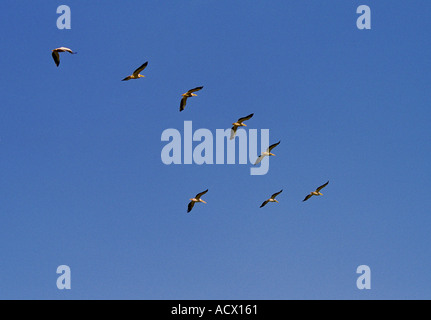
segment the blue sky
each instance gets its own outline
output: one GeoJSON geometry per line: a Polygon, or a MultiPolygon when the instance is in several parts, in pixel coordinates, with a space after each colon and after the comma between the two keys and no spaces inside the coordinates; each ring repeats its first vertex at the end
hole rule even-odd
{"type": "Polygon", "coordinates": [[[189,1],[1,1],[0,5],[1,51],[0,182],[0,299],[431,299],[430,191],[430,48],[429,1],[320,1],[227,1],[223,0],[189,1]],[[238,118],[252,113],[247,129],[270,129],[270,143],[281,140],[265,176],[250,176],[250,165],[166,165],[161,162],[162,132],[171,127],[181,131],[185,121],[193,121],[193,128],[226,129],[238,118]],[[65,264],[72,269],[72,290],[57,290],[57,266],[65,264]],[[56,26],[58,5],[69,5],[72,13],[72,30],[59,30],[56,26]],[[363,3],[371,7],[372,30],[358,30],[356,8],[363,3]],[[371,290],[358,290],[356,269],[360,264],[371,267],[371,290]],[[203,88],[182,113],[178,110],[182,92],[202,84],[203,88]],[[60,67],[55,67],[50,50],[62,46],[73,48],[77,55],[62,54],[60,67]],[[150,61],[142,79],[125,82],[120,81],[145,61],[150,61]],[[199,204],[187,215],[188,199],[208,188],[204,204],[199,204]],[[304,196],[329,179],[324,195],[302,203],[304,196]],[[260,203],[282,188],[277,202],[260,209],[260,203]]]}

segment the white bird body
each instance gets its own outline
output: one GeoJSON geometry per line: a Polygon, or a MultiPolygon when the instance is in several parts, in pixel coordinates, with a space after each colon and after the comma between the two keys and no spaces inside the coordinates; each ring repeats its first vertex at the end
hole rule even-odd
{"type": "Polygon", "coordinates": [[[73,54],[74,53],[70,48],[64,47],[60,47],[55,49],[52,51],[63,52],[68,52],[73,54]]]}

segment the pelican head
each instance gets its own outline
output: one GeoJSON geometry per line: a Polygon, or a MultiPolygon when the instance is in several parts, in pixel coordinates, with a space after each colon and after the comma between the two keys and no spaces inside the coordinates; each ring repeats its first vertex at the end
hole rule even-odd
{"type": "Polygon", "coordinates": [[[146,77],[143,75],[139,74],[138,77],[141,78],[146,77]]]}

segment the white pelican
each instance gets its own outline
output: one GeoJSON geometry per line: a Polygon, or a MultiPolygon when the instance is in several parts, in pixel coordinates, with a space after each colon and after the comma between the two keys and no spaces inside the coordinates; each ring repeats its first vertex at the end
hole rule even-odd
{"type": "Polygon", "coordinates": [[[200,90],[204,87],[203,86],[199,86],[201,87],[198,87],[191,89],[185,93],[183,95],[182,93],[182,98],[180,104],[180,111],[183,111],[185,108],[186,102],[189,97],[197,96],[197,94],[192,93],[200,90]]]}
{"type": "Polygon", "coordinates": [[[195,203],[198,202],[207,203],[204,200],[200,199],[201,196],[208,192],[208,189],[200,193],[198,193],[194,198],[188,199],[191,200],[189,204],[188,205],[188,212],[187,210],[188,214],[192,209],[195,203]]]}
{"type": "Polygon", "coordinates": [[[276,196],[280,194],[283,190],[282,190],[278,192],[273,194],[270,198],[263,202],[261,206],[259,207],[261,208],[265,206],[268,202],[275,202],[279,203],[278,202],[275,198],[276,196]]]}
{"type": "Polygon", "coordinates": [[[271,150],[277,146],[281,141],[278,142],[270,146],[269,147],[269,148],[258,157],[254,165],[256,165],[261,162],[264,157],[267,156],[275,156],[275,154],[271,153],[271,150]]]}
{"type": "Polygon", "coordinates": [[[122,81],[127,81],[133,79],[138,79],[146,76],[140,74],[147,66],[148,65],[148,61],[146,62],[134,71],[132,75],[127,76],[126,78],[122,79],[122,81]]]}
{"type": "Polygon", "coordinates": [[[59,52],[68,52],[72,54],[76,54],[78,52],[74,52],[70,49],[65,47],[60,47],[53,50],[52,51],[52,56],[54,60],[57,67],[58,67],[60,63],[60,59],[59,52]]]}
{"type": "Polygon", "coordinates": [[[236,122],[232,124],[233,126],[231,130],[231,135],[230,140],[234,139],[236,132],[238,127],[242,126],[246,126],[243,122],[252,118],[254,114],[253,113],[245,117],[241,118],[238,119],[237,122],[236,122]]]}
{"type": "Polygon", "coordinates": [[[303,202],[307,200],[313,196],[313,195],[315,196],[324,195],[319,191],[328,185],[329,181],[327,181],[327,182],[319,187],[314,191],[307,195],[303,201],[303,202]]]}

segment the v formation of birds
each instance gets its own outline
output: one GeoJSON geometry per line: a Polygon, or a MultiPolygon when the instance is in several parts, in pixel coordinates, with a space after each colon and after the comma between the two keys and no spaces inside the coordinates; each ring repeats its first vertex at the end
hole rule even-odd
{"type": "MultiPolygon", "coordinates": [[[[204,86],[200,86],[189,90],[182,94],[179,111],[184,111],[188,98],[197,96],[196,92],[201,90],[204,86]]],[[[239,127],[246,126],[243,122],[252,118],[254,114],[253,113],[239,119],[232,124],[230,140],[235,139],[236,132],[239,127]]],[[[60,47],[52,50],[52,56],[57,68],[60,64],[60,53],[67,52],[71,54],[75,54],[77,53],[66,47],[60,47]]],[[[130,75],[120,81],[125,81],[146,77],[140,73],[148,66],[148,60],[138,68],[130,75]]],[[[195,197],[190,199],[187,210],[188,214],[192,209],[197,202],[206,203],[206,202],[200,198],[209,191],[208,190],[198,193],[195,197]]],[[[280,140],[278,142],[271,145],[267,148],[265,152],[261,153],[254,164],[255,165],[259,164],[265,156],[276,156],[270,151],[280,144],[280,140]]],[[[313,196],[318,196],[323,195],[320,191],[330,183],[328,181],[305,196],[303,203],[313,196]]],[[[261,204],[260,209],[270,202],[278,202],[276,198],[283,190],[272,194],[270,198],[266,200],[261,204]]]]}

